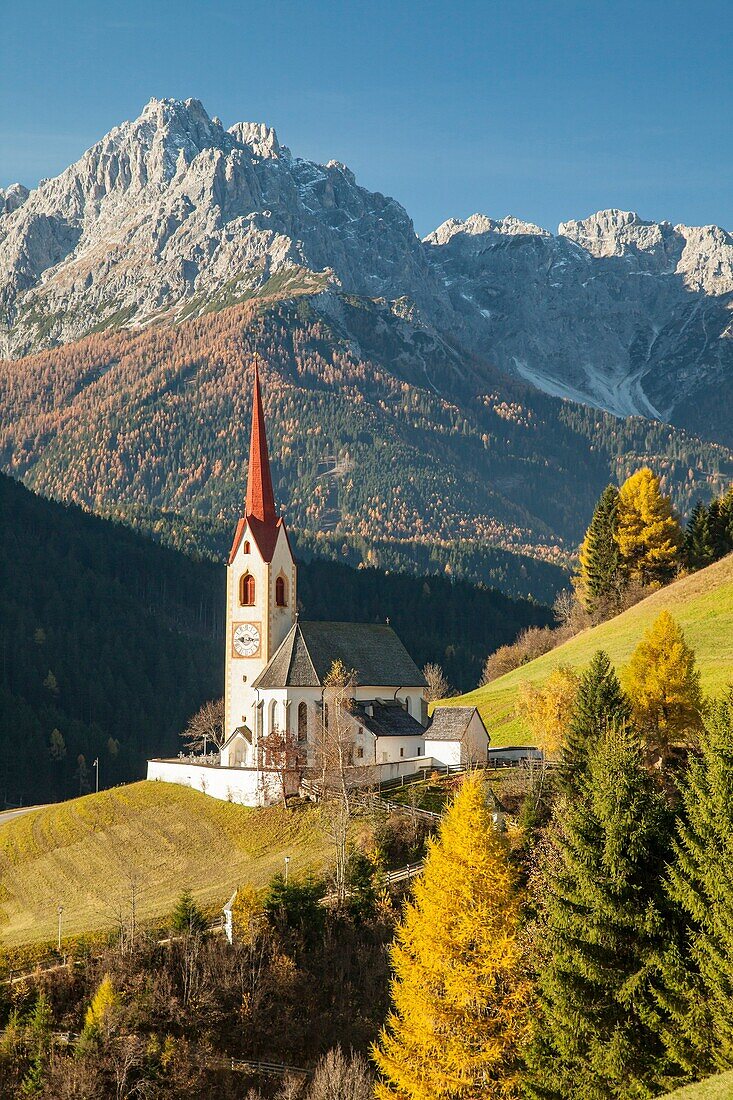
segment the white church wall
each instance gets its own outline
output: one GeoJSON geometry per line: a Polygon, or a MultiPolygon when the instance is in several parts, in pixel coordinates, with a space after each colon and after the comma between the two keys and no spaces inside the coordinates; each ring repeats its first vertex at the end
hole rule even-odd
{"type": "Polygon", "coordinates": [[[423,709],[423,692],[420,688],[410,691],[401,691],[397,693],[396,699],[406,704],[406,708],[409,714],[417,721],[423,723],[422,713],[423,709]]]}
{"type": "Polygon", "coordinates": [[[243,734],[235,734],[221,750],[220,757],[220,766],[225,767],[233,767],[252,766],[254,762],[254,754],[253,747],[243,734]]]}
{"type": "Polygon", "coordinates": [[[397,761],[404,759],[420,758],[424,757],[426,752],[423,738],[419,736],[408,736],[404,737],[396,736],[376,737],[376,763],[381,764],[386,762],[397,761]]]}
{"type": "Polygon", "coordinates": [[[347,783],[350,787],[373,786],[392,780],[414,775],[424,770],[429,771],[440,762],[424,755],[420,755],[366,766],[356,766],[346,770],[346,777],[347,783]]]}
{"type": "Polygon", "coordinates": [[[247,525],[239,544],[234,559],[227,569],[227,626],[225,662],[226,678],[225,736],[229,736],[238,726],[245,723],[254,729],[254,715],[252,711],[253,694],[251,684],[266,663],[267,645],[267,602],[262,597],[267,590],[267,564],[263,561],[247,525]],[[260,649],[258,654],[249,658],[239,657],[233,647],[233,632],[236,623],[251,622],[257,627],[260,635],[260,649]],[[243,607],[240,600],[240,579],[247,573],[252,574],[255,586],[255,605],[243,607]]]}
{"type": "Polygon", "coordinates": [[[269,570],[269,586],[268,599],[269,613],[268,634],[270,647],[269,652],[272,657],[282,643],[295,622],[295,609],[297,605],[297,571],[293,560],[284,526],[281,526],[269,570]],[[286,606],[278,607],[276,603],[276,582],[279,575],[284,578],[286,589],[286,606]]]}
{"type": "MultiPolygon", "coordinates": [[[[183,761],[165,760],[149,760],[148,765],[147,780],[174,783],[194,789],[218,799],[248,806],[259,806],[273,804],[282,800],[281,776],[276,772],[253,769],[191,764],[183,761]]],[[[294,789],[288,793],[296,793],[298,785],[297,779],[292,785],[294,789]]]]}

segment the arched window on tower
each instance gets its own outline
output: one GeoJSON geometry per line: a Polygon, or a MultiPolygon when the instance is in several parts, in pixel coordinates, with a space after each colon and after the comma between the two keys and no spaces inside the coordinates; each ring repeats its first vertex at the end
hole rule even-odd
{"type": "Polygon", "coordinates": [[[280,576],[276,579],[275,590],[275,602],[277,607],[287,607],[287,583],[284,577],[280,576]]]}
{"type": "Polygon", "coordinates": [[[253,576],[249,573],[244,573],[240,580],[240,606],[253,606],[255,603],[255,581],[253,576]]]}
{"type": "Polygon", "coordinates": [[[250,544],[249,540],[245,540],[243,544],[243,553],[245,554],[249,554],[250,552],[250,544]]]}
{"type": "Polygon", "coordinates": [[[297,718],[297,725],[298,741],[301,745],[307,741],[308,727],[308,710],[306,702],[301,702],[298,707],[297,718]]]}

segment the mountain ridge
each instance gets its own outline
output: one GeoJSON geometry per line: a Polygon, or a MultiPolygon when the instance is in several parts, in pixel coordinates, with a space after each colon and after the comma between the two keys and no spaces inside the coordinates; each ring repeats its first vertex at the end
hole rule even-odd
{"type": "Polygon", "coordinates": [[[263,293],[313,292],[354,294],[379,301],[434,339],[444,341],[464,368],[468,362],[474,387],[497,371],[550,393],[621,414],[659,418],[732,446],[733,358],[730,317],[733,300],[733,237],[719,226],[692,227],[645,221],[636,214],[613,209],[561,223],[557,234],[511,216],[496,220],[481,214],[447,221],[420,241],[407,211],[394,199],[358,186],[352,171],[335,159],[322,166],[294,156],[266,123],[239,122],[227,130],[195,100],[151,99],[137,119],[118,125],[59,176],[30,191],[12,186],[0,194],[0,354],[16,357],[104,329],[176,322],[263,293]]]}
{"type": "Polygon", "coordinates": [[[546,561],[566,566],[603,488],[645,464],[653,466],[683,514],[700,498],[721,493],[733,478],[733,452],[721,445],[702,442],[679,430],[641,418],[618,419],[587,407],[557,400],[512,380],[476,390],[446,345],[394,313],[389,304],[332,293],[324,314],[324,294],[302,294],[286,299],[257,299],[178,324],[95,334],[79,342],[0,365],[0,467],[39,492],[109,515],[175,513],[184,527],[191,522],[235,523],[244,489],[249,418],[250,366],[256,354],[261,362],[276,493],[291,526],[316,537],[324,533],[357,551],[362,562],[395,568],[394,554],[381,555],[380,545],[402,546],[401,565],[423,573],[427,553],[436,568],[495,584],[493,576],[475,572],[476,556],[497,548],[546,561]]]}

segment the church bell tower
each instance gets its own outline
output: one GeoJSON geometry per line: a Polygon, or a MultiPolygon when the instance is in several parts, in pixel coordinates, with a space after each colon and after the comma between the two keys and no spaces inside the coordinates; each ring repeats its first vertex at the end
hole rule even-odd
{"type": "Polygon", "coordinates": [[[284,523],[276,512],[268,454],[258,365],[255,359],[253,387],[252,420],[246,503],[236,529],[227,567],[227,589],[224,734],[226,740],[235,730],[246,727],[254,737],[258,728],[258,694],[252,685],[274,654],[295,622],[296,600],[296,568],[284,523]]]}

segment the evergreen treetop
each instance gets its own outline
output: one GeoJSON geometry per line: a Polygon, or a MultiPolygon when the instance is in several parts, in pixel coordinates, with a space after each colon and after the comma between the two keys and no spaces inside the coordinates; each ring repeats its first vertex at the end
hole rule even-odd
{"type": "Polygon", "coordinates": [[[712,560],[718,560],[733,551],[733,489],[729,489],[726,494],[712,501],[709,510],[709,535],[712,552],[712,560]]]}
{"type": "Polygon", "coordinates": [[[623,725],[630,719],[631,709],[609,657],[602,649],[594,654],[588,667],[581,677],[576,694],[571,718],[562,750],[562,784],[568,793],[581,785],[587,771],[589,753],[600,741],[608,729],[623,725]]]}
{"type": "Polygon", "coordinates": [[[207,925],[206,918],[194,899],[189,889],[183,891],[175,906],[171,918],[171,927],[173,931],[186,934],[199,935],[206,931],[207,925]]]}
{"type": "Polygon", "coordinates": [[[684,556],[687,567],[694,570],[705,567],[715,559],[715,553],[710,526],[710,510],[699,500],[694,507],[687,523],[684,540],[684,556]]]}
{"type": "Polygon", "coordinates": [[[629,729],[609,729],[589,755],[589,777],[582,793],[572,800],[562,799],[556,809],[549,844],[542,855],[535,889],[540,913],[533,940],[539,959],[537,981],[540,1013],[528,1058],[527,1095],[544,1100],[603,1100],[652,1096],[662,1088],[674,1071],[660,1037],[660,1015],[655,996],[658,952],[666,940],[665,898],[662,875],[670,843],[671,821],[664,798],[643,766],[643,754],[637,738],[629,729]]]}
{"type": "Polygon", "coordinates": [[[685,935],[670,945],[664,960],[665,993],[664,1002],[672,1017],[665,1033],[671,1051],[693,1079],[718,1071],[733,1069],[733,830],[733,699],[729,696],[709,706],[700,740],[701,756],[690,759],[689,768],[680,783],[682,807],[669,875],[669,894],[687,922],[685,935]]]}
{"type": "Polygon", "coordinates": [[[597,504],[579,552],[579,564],[575,582],[579,597],[588,611],[593,611],[603,604],[612,604],[618,601],[621,585],[620,561],[616,537],[618,517],[619,489],[610,484],[603,492],[597,504]]]}

